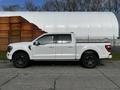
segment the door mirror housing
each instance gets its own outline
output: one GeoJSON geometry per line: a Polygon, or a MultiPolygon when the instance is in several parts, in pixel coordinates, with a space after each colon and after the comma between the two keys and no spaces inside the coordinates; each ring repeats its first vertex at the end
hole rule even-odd
{"type": "Polygon", "coordinates": [[[32,44],[36,46],[37,46],[41,44],[37,41],[36,41],[32,44]]]}

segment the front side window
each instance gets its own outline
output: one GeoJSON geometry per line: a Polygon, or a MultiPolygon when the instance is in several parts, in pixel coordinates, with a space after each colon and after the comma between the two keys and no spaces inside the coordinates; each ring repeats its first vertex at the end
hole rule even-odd
{"type": "Polygon", "coordinates": [[[56,35],[55,38],[57,44],[64,44],[71,43],[72,39],[71,41],[71,35],[69,34],[66,34],[62,35],[56,35]]]}
{"type": "Polygon", "coordinates": [[[39,43],[39,44],[43,45],[42,44],[44,45],[45,44],[52,44],[53,42],[53,36],[51,35],[46,35],[42,37],[37,40],[39,43]]]}

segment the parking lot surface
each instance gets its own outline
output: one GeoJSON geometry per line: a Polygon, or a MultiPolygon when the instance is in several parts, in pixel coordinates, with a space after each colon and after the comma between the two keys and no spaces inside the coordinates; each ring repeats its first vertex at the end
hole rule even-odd
{"type": "Polygon", "coordinates": [[[15,68],[13,67],[12,63],[8,62],[7,63],[1,62],[0,65],[0,90],[120,90],[120,61],[104,61],[102,66],[101,64],[94,69],[87,69],[82,67],[78,64],[69,62],[65,62],[64,64],[59,62],[47,63],[48,64],[41,62],[34,62],[30,67],[21,69],[15,68]]]}

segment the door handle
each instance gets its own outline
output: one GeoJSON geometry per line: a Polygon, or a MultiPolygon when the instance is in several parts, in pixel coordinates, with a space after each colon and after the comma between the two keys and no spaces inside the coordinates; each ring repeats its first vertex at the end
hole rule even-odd
{"type": "Polygon", "coordinates": [[[55,48],[52,46],[48,47],[51,48],[55,48]]]}
{"type": "Polygon", "coordinates": [[[74,48],[71,46],[67,47],[70,48],[74,48]]]}

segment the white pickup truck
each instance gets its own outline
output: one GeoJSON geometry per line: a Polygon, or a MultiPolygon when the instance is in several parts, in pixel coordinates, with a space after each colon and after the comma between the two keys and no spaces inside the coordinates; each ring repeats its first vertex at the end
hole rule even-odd
{"type": "Polygon", "coordinates": [[[77,42],[75,37],[74,33],[46,33],[41,36],[37,38],[31,42],[27,42],[13,43],[8,45],[7,54],[7,58],[11,60],[12,61],[14,66],[18,68],[22,68],[28,66],[30,62],[30,60],[51,61],[80,61],[80,62],[84,67],[89,68],[93,68],[97,66],[97,63],[101,60],[99,59],[112,58],[111,51],[111,44],[109,43],[96,43],[91,42],[87,43],[83,42],[77,42]]]}

